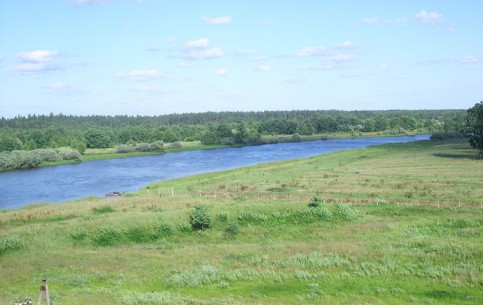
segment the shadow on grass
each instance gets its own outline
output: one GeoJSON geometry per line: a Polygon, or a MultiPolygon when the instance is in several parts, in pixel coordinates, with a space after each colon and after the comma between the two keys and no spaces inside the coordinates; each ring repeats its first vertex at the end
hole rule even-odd
{"type": "Polygon", "coordinates": [[[437,154],[433,154],[433,156],[444,158],[461,159],[480,160],[481,158],[476,154],[460,154],[442,153],[435,153],[437,154]]]}

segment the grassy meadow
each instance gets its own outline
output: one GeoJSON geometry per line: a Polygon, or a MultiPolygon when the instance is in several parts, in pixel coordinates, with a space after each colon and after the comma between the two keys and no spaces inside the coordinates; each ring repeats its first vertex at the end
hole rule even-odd
{"type": "Polygon", "coordinates": [[[0,304],[13,304],[15,300],[30,298],[36,302],[42,278],[46,276],[53,304],[97,305],[109,300],[111,304],[135,305],[154,304],[483,304],[483,160],[478,159],[467,142],[453,140],[393,144],[340,152],[303,159],[284,161],[154,183],[147,188],[115,198],[88,198],[60,204],[31,205],[18,210],[0,211],[0,304]],[[190,220],[199,206],[203,206],[210,224],[203,230],[193,230],[190,220]]]}

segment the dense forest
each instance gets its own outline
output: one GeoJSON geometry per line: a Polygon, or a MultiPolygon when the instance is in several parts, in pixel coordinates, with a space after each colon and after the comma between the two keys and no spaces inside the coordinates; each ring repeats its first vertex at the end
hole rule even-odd
{"type": "Polygon", "coordinates": [[[48,148],[70,147],[82,153],[86,148],[101,148],[116,147],[123,144],[187,141],[200,141],[204,144],[248,145],[261,144],[263,135],[308,135],[341,132],[359,133],[364,132],[378,132],[388,134],[453,132],[459,132],[465,116],[465,110],[402,110],[380,111],[332,111],[275,111],[253,112],[216,112],[177,114],[154,116],[76,116],[59,114],[18,116],[13,118],[0,118],[0,151],[29,150],[48,148]]]}

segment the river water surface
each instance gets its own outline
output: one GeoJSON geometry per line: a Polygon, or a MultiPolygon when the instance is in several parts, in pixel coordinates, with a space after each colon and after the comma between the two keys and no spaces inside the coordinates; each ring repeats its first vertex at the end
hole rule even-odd
{"type": "Polygon", "coordinates": [[[107,193],[114,191],[128,192],[137,190],[154,181],[169,179],[201,173],[225,170],[266,162],[308,157],[337,151],[367,147],[373,145],[416,141],[429,139],[429,135],[412,136],[347,139],[306,142],[274,144],[233,148],[226,148],[168,153],[161,155],[102,160],[55,166],[36,169],[0,173],[0,209],[15,209],[30,203],[49,202],[59,202],[91,196],[103,196],[107,193]]]}

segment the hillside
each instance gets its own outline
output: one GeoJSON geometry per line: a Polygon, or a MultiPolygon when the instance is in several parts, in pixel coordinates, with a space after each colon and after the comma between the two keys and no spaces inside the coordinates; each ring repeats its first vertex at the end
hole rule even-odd
{"type": "Polygon", "coordinates": [[[265,164],[234,170],[154,183],[138,192],[111,199],[89,198],[61,204],[32,205],[18,210],[0,212],[0,304],[12,304],[19,298],[36,300],[41,279],[46,276],[54,304],[98,304],[102,301],[125,305],[148,304],[404,304],[415,303],[444,304],[480,304],[483,300],[482,286],[483,164],[465,141],[425,141],[413,143],[387,145],[323,155],[312,158],[265,164]],[[203,230],[192,229],[201,223],[203,230]]]}

